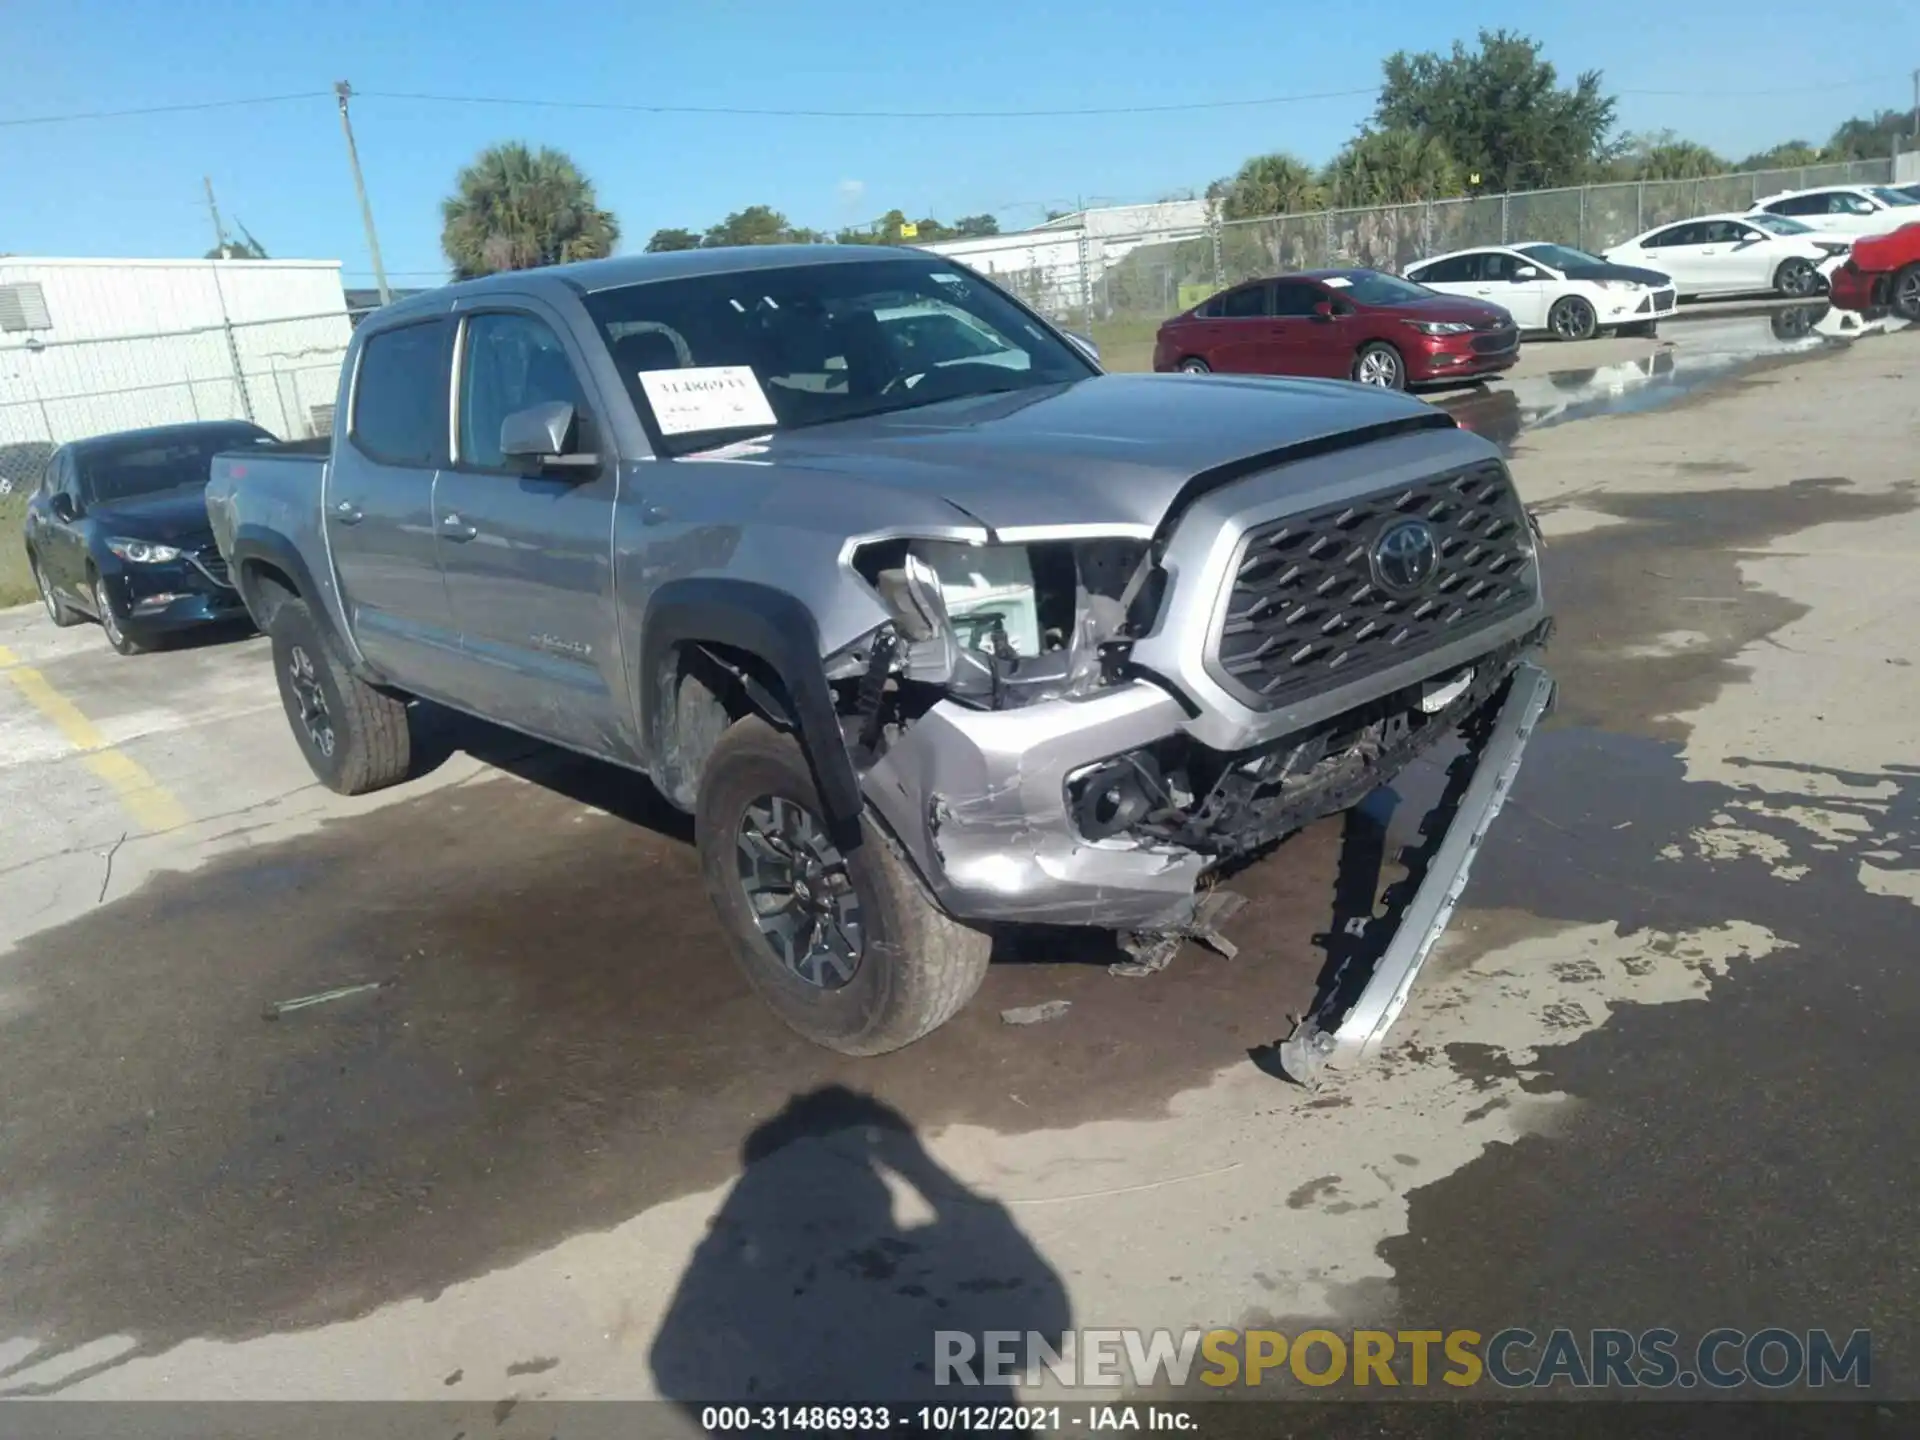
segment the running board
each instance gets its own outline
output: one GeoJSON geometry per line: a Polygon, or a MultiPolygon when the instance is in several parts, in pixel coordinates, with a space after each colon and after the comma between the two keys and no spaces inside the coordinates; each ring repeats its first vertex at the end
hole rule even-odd
{"type": "Polygon", "coordinates": [[[1320,1017],[1309,1015],[1277,1049],[1287,1077],[1311,1086],[1321,1067],[1366,1059],[1376,1053],[1406,1004],[1420,970],[1445,929],[1466,886],[1473,861],[1508,796],[1528,742],[1551,701],[1555,686],[1549,674],[1529,662],[1517,666],[1455,815],[1393,937],[1360,994],[1334,1024],[1323,1026],[1320,1017]]]}

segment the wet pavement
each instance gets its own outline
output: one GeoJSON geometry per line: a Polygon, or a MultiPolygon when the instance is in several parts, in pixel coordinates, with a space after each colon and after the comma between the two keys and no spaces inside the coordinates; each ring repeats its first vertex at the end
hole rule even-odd
{"type": "MultiPolygon", "coordinates": [[[[1743,692],[1766,706],[1752,658],[1818,613],[1809,601],[1752,582],[1752,559],[1830,527],[1887,533],[1912,521],[1914,490],[1856,484],[1850,459],[1753,485],[1764,445],[1654,455],[1672,493],[1565,486],[1544,498],[1561,698],[1480,861],[1452,942],[1422,978],[1437,1011],[1470,1017],[1518,981],[1498,968],[1542,938],[1593,933],[1553,961],[1546,1043],[1526,1050],[1495,1030],[1423,1050],[1430,1024],[1368,1076],[1313,1096],[1259,1073],[1251,1055],[1284,1033],[1438,783],[1424,766],[1354,821],[1318,824],[1231,884],[1253,902],[1233,921],[1234,962],[1188,948],[1163,975],[1116,980],[1104,941],[1032,931],[1005,937],[981,996],[929,1040],[881,1060],[849,1061],[798,1042],[755,1001],[722,952],[682,821],[634,777],[463,723],[438,733],[500,768],[284,839],[266,837],[30,935],[0,962],[0,1175],[0,1392],[65,1393],[180,1346],[335,1331],[473,1286],[730,1185],[685,1256],[665,1254],[667,1293],[627,1296],[618,1313],[659,1393],[684,1396],[756,1372],[828,1314],[866,1341],[835,1351],[824,1328],[801,1373],[851,1383],[905,1357],[928,1329],[1144,1323],[1130,1313],[1074,1313],[1076,1290],[1157,1297],[1212,1276],[1190,1313],[1207,1321],[1442,1326],[1872,1327],[1877,1389],[1920,1394],[1911,1282],[1920,1262],[1920,1141],[1904,1101],[1920,1091],[1912,898],[1861,876],[1920,871],[1920,767],[1768,753],[1758,733],[1717,735],[1718,779],[1700,770],[1700,716],[1743,692]],[[1021,1157],[1094,1133],[1158,1137],[1177,1176],[1219,1164],[1292,1163],[1292,1178],[1231,1204],[1147,1194],[1100,1261],[1003,1191],[1127,1189],[1135,1141],[1111,1140],[1104,1165],[1052,1176],[1021,1157]],[[1392,1194],[1407,1216],[1366,1247],[1390,1281],[1296,1239],[1370,1209],[1354,1148],[1372,1124],[1394,1126],[1392,1194]],[[1483,1097],[1462,1123],[1515,1130],[1444,1165],[1428,1153],[1422,1113],[1389,1108],[1435,1072],[1483,1097]],[[1644,1005],[1616,999],[1616,979],[1672,962],[1702,999],[1644,1005]],[[1313,1307],[1223,1301],[1290,1265],[1325,1281],[1313,1307]],[[1738,920],[1788,956],[1724,960],[1691,938],[1738,920]],[[1191,1098],[1222,1078],[1258,1149],[1195,1117],[1191,1098]],[[873,1174],[903,1175],[939,1213],[906,1227],[873,1174]],[[267,1021],[269,1003],[367,980],[384,987],[267,1021]],[[1025,1029],[1000,1023],[1002,1008],[1068,999],[1066,1019],[1025,1029]],[[1571,1097],[1546,1125],[1518,1118],[1527,1097],[1571,1097]],[[972,1136],[937,1160],[922,1141],[945,1132],[972,1136]],[[1603,522],[1556,534],[1574,510],[1603,522]],[[731,1326],[744,1352],[712,1347],[731,1326]]],[[[1503,442],[1602,413],[1696,404],[1817,371],[1772,369],[1843,345],[1774,315],[1724,324],[1730,339],[1448,403],[1512,414],[1503,442]]],[[[1862,621],[1845,642],[1864,682],[1913,688],[1908,642],[1862,621]]],[[[557,1343],[493,1374],[494,1392],[570,1380],[557,1343]]],[[[1593,430],[1591,443],[1634,464],[1624,432],[1593,430]]],[[[1910,364],[1910,341],[1879,338],[1890,366],[1910,364]]]]}

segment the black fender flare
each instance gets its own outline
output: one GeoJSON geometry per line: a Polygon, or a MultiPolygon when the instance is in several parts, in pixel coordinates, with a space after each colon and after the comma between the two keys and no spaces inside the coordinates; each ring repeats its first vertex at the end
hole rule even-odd
{"type": "Polygon", "coordinates": [[[817,622],[806,605],[790,593],[759,582],[728,577],[685,577],[662,584],[649,597],[642,620],[640,666],[637,679],[642,754],[660,756],[676,703],[675,684],[680,652],[685,646],[721,646],[755,657],[780,681],[789,721],[806,757],[836,846],[845,852],[860,845],[863,796],[842,731],[822,660],[817,622]]]}
{"type": "Polygon", "coordinates": [[[242,525],[235,533],[227,555],[234,582],[257,624],[263,619],[247,578],[247,566],[250,561],[260,561],[282,571],[293,581],[298,597],[306,603],[316,622],[346,657],[354,652],[348,647],[340,646],[333,620],[307,562],[291,541],[279,533],[257,525],[242,525]]]}

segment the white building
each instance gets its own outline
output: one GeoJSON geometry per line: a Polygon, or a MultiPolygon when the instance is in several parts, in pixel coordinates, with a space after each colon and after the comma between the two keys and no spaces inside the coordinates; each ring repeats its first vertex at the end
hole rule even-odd
{"type": "Polygon", "coordinates": [[[338,261],[78,259],[0,256],[0,445],[58,443],[96,433],[202,419],[252,419],[283,438],[323,434],[330,423],[338,372],[351,333],[338,261]]]}
{"type": "Polygon", "coordinates": [[[1094,302],[1103,273],[1138,246],[1191,240],[1207,233],[1207,203],[1199,199],[1091,209],[1060,217],[1029,230],[999,235],[933,242],[920,247],[949,257],[993,278],[1031,304],[1048,311],[1072,310],[1094,302]]]}

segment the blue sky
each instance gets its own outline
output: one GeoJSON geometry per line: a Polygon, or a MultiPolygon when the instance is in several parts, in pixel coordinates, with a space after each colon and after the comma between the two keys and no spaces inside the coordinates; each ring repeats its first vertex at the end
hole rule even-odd
{"type": "MultiPolygon", "coordinates": [[[[1441,49],[1483,25],[1534,34],[1565,74],[1598,67],[1623,95],[1619,115],[1625,129],[1671,128],[1735,156],[1787,138],[1823,139],[1847,115],[1911,103],[1907,69],[1920,60],[1920,7],[1907,0],[1857,0],[1836,24],[1799,0],[1683,0],[1653,8],[1488,1],[1472,8],[1383,0],[1361,11],[1216,0],[1195,7],[1133,0],[966,0],[959,4],[718,0],[676,5],[589,0],[560,4],[338,0],[9,0],[0,119],[328,89],[344,77],[360,92],[399,91],[681,105],[920,111],[1140,106],[1369,89],[1391,49],[1441,49]]],[[[458,167],[486,144],[510,138],[563,147],[587,170],[634,250],[659,226],[701,228],[745,204],[770,203],[799,223],[829,229],[898,208],[948,217],[991,209],[1009,229],[1078,202],[1149,200],[1230,172],[1248,154],[1281,147],[1321,162],[1357,130],[1372,108],[1366,95],[1204,112],[1044,119],[871,120],[677,116],[418,102],[365,96],[353,114],[386,262],[397,283],[425,283],[441,275],[438,204],[458,167]]],[[[62,255],[200,255],[212,242],[200,177],[274,254],[342,258],[358,284],[369,264],[331,98],[250,108],[0,129],[0,252],[62,255]]]]}

